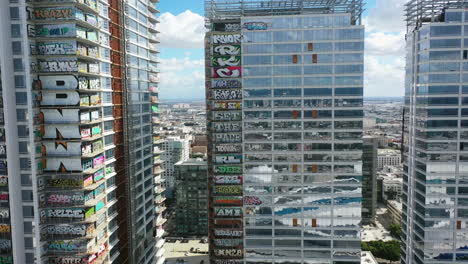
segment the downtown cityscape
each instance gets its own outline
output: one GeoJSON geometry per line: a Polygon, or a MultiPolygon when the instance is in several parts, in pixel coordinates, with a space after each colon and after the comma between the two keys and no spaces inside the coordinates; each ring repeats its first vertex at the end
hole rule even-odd
{"type": "Polygon", "coordinates": [[[468,0],[0,0],[0,264],[427,264],[468,263],[468,36],[468,0]]]}

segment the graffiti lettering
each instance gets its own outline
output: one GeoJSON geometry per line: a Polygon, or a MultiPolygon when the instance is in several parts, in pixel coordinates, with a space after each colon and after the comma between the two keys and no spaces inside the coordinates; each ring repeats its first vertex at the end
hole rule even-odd
{"type": "Polygon", "coordinates": [[[35,35],[38,37],[47,37],[66,36],[71,36],[75,35],[76,32],[76,28],[74,24],[59,24],[55,25],[50,24],[46,25],[37,25],[35,29],[35,35]]]}
{"type": "Polygon", "coordinates": [[[222,45],[214,47],[214,54],[217,55],[225,56],[227,55],[236,56],[240,55],[241,51],[241,49],[240,45],[222,45]]]}
{"type": "Polygon", "coordinates": [[[220,57],[215,57],[212,59],[213,65],[213,66],[217,67],[232,66],[240,66],[241,62],[241,57],[239,56],[222,56],[220,57]]]}
{"type": "Polygon", "coordinates": [[[241,119],[241,113],[239,112],[213,112],[213,120],[218,121],[240,121],[241,119]]]}
{"type": "Polygon", "coordinates": [[[84,200],[84,196],[81,194],[74,194],[70,195],[66,194],[50,194],[47,199],[47,202],[51,204],[63,204],[72,203],[83,202],[84,200]]]}
{"type": "Polygon", "coordinates": [[[241,35],[239,34],[216,34],[218,35],[213,35],[213,43],[216,44],[233,44],[240,43],[241,41],[241,35]]]}
{"type": "Polygon", "coordinates": [[[219,185],[232,184],[242,184],[242,176],[214,176],[213,180],[215,184],[219,185]]]}
{"type": "Polygon", "coordinates": [[[242,68],[240,67],[228,67],[224,68],[213,68],[213,77],[216,78],[238,78],[242,76],[242,68]]]}
{"type": "Polygon", "coordinates": [[[89,89],[93,90],[100,89],[100,80],[98,79],[90,79],[89,82],[89,89]]]}
{"type": "Polygon", "coordinates": [[[216,123],[212,123],[212,127],[215,132],[240,132],[242,128],[241,125],[241,123],[230,123],[218,122],[214,122],[216,123]]]}
{"type": "Polygon", "coordinates": [[[68,187],[72,188],[73,187],[81,187],[82,185],[81,181],[77,179],[48,179],[47,181],[47,185],[51,187],[68,187]]]}
{"type": "Polygon", "coordinates": [[[240,152],[242,151],[242,147],[239,145],[233,145],[229,144],[231,145],[215,145],[214,148],[216,153],[235,153],[240,152]]]}
{"type": "Polygon", "coordinates": [[[258,197],[254,196],[244,196],[243,201],[245,205],[260,205],[262,204],[262,200],[258,197]]]}
{"type": "Polygon", "coordinates": [[[0,233],[9,233],[11,230],[11,226],[7,224],[0,224],[0,233]]]}
{"type": "Polygon", "coordinates": [[[219,260],[215,260],[215,264],[241,264],[244,262],[240,260],[229,260],[221,259],[219,260]]]}
{"type": "Polygon", "coordinates": [[[232,257],[242,257],[242,250],[238,249],[215,249],[214,251],[216,256],[227,257],[225,256],[232,257]]]}
{"type": "Polygon", "coordinates": [[[72,251],[82,249],[86,246],[85,245],[83,241],[65,241],[61,240],[59,241],[51,241],[48,246],[48,250],[55,251],[72,251]]]}
{"type": "Polygon", "coordinates": [[[78,62],[74,60],[58,60],[56,61],[39,61],[38,71],[42,72],[73,72],[78,71],[78,62]]]}
{"type": "Polygon", "coordinates": [[[36,27],[33,25],[29,24],[28,23],[27,28],[28,37],[35,37],[37,35],[36,32],[36,27]]]}
{"type": "Polygon", "coordinates": [[[69,55],[76,54],[76,42],[70,41],[66,42],[43,42],[37,43],[37,54],[42,55],[69,55]]]}
{"type": "Polygon", "coordinates": [[[235,217],[242,216],[242,208],[237,208],[215,208],[215,215],[221,217],[235,217]]]}
{"type": "Polygon", "coordinates": [[[91,263],[86,258],[72,257],[49,257],[49,264],[86,264],[91,263]]]}
{"type": "Polygon", "coordinates": [[[242,193],[242,186],[232,186],[226,185],[228,186],[214,186],[213,189],[215,194],[232,195],[241,195],[242,193]]]}
{"type": "Polygon", "coordinates": [[[33,11],[35,19],[68,19],[73,17],[75,13],[75,9],[71,8],[37,8],[33,11]]]}
{"type": "Polygon", "coordinates": [[[263,22],[248,22],[243,24],[243,28],[249,30],[267,30],[268,26],[268,24],[263,22]]]}
{"type": "Polygon", "coordinates": [[[9,256],[0,256],[0,264],[9,264],[13,263],[13,258],[9,256]]]}
{"type": "Polygon", "coordinates": [[[211,87],[212,88],[241,88],[242,86],[242,85],[241,81],[237,80],[212,80],[211,87]]]}
{"type": "Polygon", "coordinates": [[[242,245],[243,241],[242,239],[214,239],[214,243],[216,246],[225,247],[237,247],[242,245]]]}
{"type": "Polygon", "coordinates": [[[216,155],[214,159],[216,164],[240,164],[242,160],[242,155],[216,155]]]}
{"type": "Polygon", "coordinates": [[[49,235],[73,235],[84,236],[86,235],[86,231],[87,229],[85,225],[51,225],[42,229],[42,233],[49,235]]]}
{"type": "Polygon", "coordinates": [[[243,232],[242,230],[238,230],[222,229],[214,229],[214,232],[215,236],[222,237],[241,237],[243,236],[243,232]]]}
{"type": "Polygon", "coordinates": [[[11,240],[5,239],[0,239],[0,250],[7,250],[11,249],[11,240]]]}
{"type": "Polygon", "coordinates": [[[242,94],[241,90],[214,90],[213,92],[213,96],[215,100],[225,100],[242,99],[242,94]]]}
{"type": "Polygon", "coordinates": [[[242,141],[242,137],[241,134],[231,134],[217,133],[219,134],[214,134],[214,141],[220,143],[239,143],[242,141]]]}
{"type": "Polygon", "coordinates": [[[0,194],[0,199],[1,201],[5,201],[9,200],[9,194],[7,193],[4,193],[0,194]]]}
{"type": "Polygon", "coordinates": [[[83,218],[84,216],[84,209],[48,209],[44,211],[42,211],[41,215],[42,217],[61,218],[83,218]]]}
{"type": "Polygon", "coordinates": [[[240,31],[241,29],[240,24],[238,23],[215,23],[214,26],[214,31],[220,31],[227,32],[240,31]]]}
{"type": "Polygon", "coordinates": [[[218,173],[225,174],[238,173],[242,173],[242,168],[240,167],[232,167],[220,166],[216,166],[215,168],[215,172],[218,173]]]}
{"type": "Polygon", "coordinates": [[[241,109],[242,103],[240,102],[214,102],[212,108],[215,109],[221,109],[232,110],[241,109]]]}
{"type": "Polygon", "coordinates": [[[231,205],[242,206],[242,198],[240,197],[215,197],[214,200],[214,204],[219,205],[231,205]]]}
{"type": "Polygon", "coordinates": [[[0,211],[0,218],[9,218],[10,216],[9,210],[6,208],[1,208],[0,211]]]}
{"type": "Polygon", "coordinates": [[[235,226],[237,228],[241,228],[242,226],[242,222],[241,220],[225,219],[215,219],[215,225],[219,227],[224,227],[231,228],[235,226]]]}

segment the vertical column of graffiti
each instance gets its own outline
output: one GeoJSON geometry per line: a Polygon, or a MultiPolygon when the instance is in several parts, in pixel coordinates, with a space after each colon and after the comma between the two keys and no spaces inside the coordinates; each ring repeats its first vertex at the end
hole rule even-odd
{"type": "Polygon", "coordinates": [[[0,86],[0,263],[12,263],[12,254],[11,231],[10,213],[8,179],[7,166],[6,157],[7,159],[6,144],[6,139],[4,125],[3,96],[3,92],[1,84],[0,86]]]}
{"type": "Polygon", "coordinates": [[[233,264],[242,263],[243,253],[242,189],[242,118],[241,114],[242,102],[242,72],[240,23],[234,22],[213,23],[209,49],[211,56],[209,62],[211,70],[207,85],[207,95],[209,112],[210,154],[210,205],[211,210],[210,221],[210,253],[215,264],[233,264]]]}
{"type": "Polygon", "coordinates": [[[103,129],[102,90],[111,90],[110,81],[105,75],[110,75],[110,70],[101,66],[101,59],[110,60],[107,52],[108,36],[97,29],[97,19],[99,15],[98,0],[72,1],[65,5],[57,5],[57,0],[41,0],[39,4],[27,8],[28,19],[32,22],[28,26],[28,35],[31,39],[30,54],[36,56],[31,65],[31,71],[34,76],[33,90],[34,102],[39,111],[35,118],[37,144],[34,149],[37,158],[38,184],[38,195],[40,226],[36,227],[40,234],[43,261],[56,264],[102,262],[108,252],[106,224],[106,173],[112,173],[113,169],[112,164],[106,164],[103,129]]]}

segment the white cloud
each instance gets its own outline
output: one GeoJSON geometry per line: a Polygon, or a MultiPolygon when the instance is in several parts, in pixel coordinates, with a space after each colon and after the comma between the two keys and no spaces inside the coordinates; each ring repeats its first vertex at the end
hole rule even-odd
{"type": "Polygon", "coordinates": [[[369,10],[368,16],[363,19],[367,32],[366,36],[365,55],[365,96],[404,96],[405,62],[405,35],[406,31],[404,18],[404,5],[408,0],[377,0],[375,7],[369,10]]]}
{"type": "Polygon", "coordinates": [[[365,41],[366,51],[366,55],[385,56],[401,56],[405,51],[405,33],[394,34],[385,32],[374,32],[368,34],[365,41]]]}
{"type": "Polygon", "coordinates": [[[198,49],[203,48],[205,31],[204,21],[204,17],[188,10],[177,15],[168,12],[161,14],[159,18],[160,22],[157,29],[161,32],[159,36],[161,40],[161,46],[171,48],[183,48],[198,49]]]}
{"type": "Polygon", "coordinates": [[[385,62],[379,61],[376,56],[365,56],[365,96],[404,96],[404,85],[405,73],[404,69],[405,65],[405,61],[399,57],[389,62],[385,62]]]}
{"type": "Polygon", "coordinates": [[[375,7],[369,10],[369,15],[365,18],[363,20],[367,30],[371,31],[378,30],[376,31],[393,32],[400,32],[405,30],[404,4],[408,1],[406,0],[377,0],[375,7]]]}
{"type": "Polygon", "coordinates": [[[187,57],[182,59],[173,58],[167,59],[161,59],[160,69],[161,71],[160,87],[161,87],[160,97],[164,99],[183,99],[198,98],[196,99],[204,98],[205,91],[204,84],[204,63],[203,59],[197,60],[193,60],[187,57]]]}

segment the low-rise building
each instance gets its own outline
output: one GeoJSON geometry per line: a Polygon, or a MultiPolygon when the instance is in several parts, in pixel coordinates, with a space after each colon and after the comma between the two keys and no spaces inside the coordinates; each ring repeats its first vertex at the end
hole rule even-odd
{"type": "Polygon", "coordinates": [[[402,203],[395,200],[388,200],[387,202],[387,206],[389,217],[390,217],[393,224],[401,224],[402,216],[402,203]]]}
{"type": "Polygon", "coordinates": [[[382,169],[386,166],[397,166],[401,164],[401,155],[399,150],[389,149],[380,149],[378,150],[377,163],[378,169],[382,169]]]}

